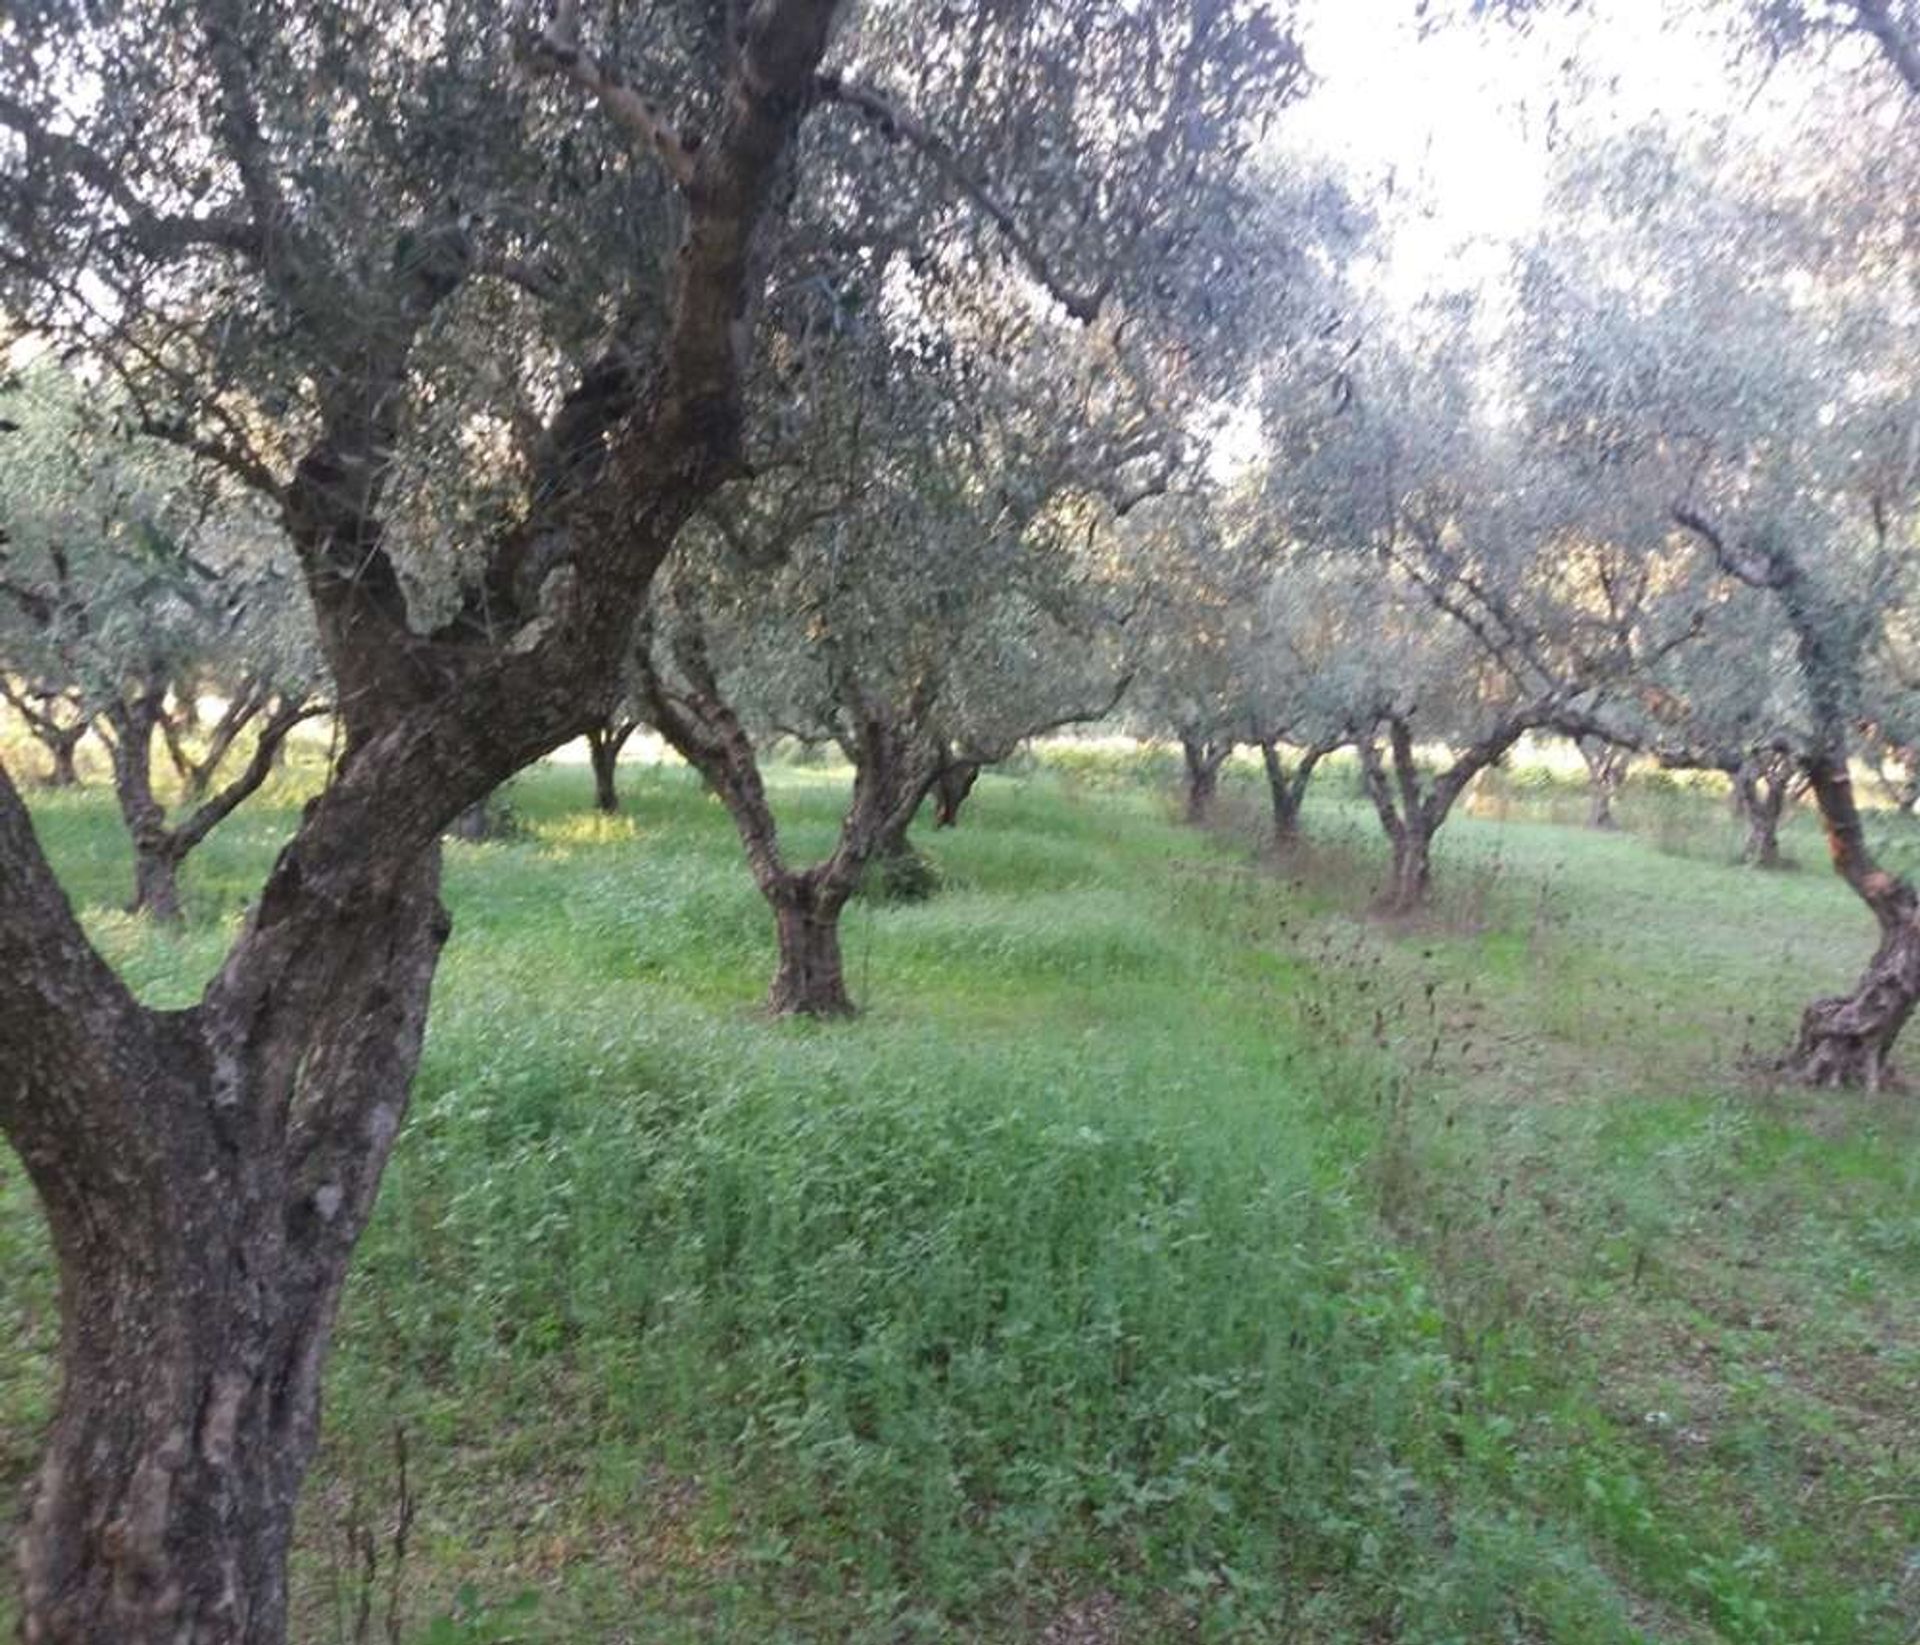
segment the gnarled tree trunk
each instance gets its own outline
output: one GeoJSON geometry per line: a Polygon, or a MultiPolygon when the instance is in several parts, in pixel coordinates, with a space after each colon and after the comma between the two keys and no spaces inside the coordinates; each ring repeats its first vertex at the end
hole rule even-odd
{"type": "Polygon", "coordinates": [[[1806,1008],[1788,1066],[1801,1081],[1821,1087],[1858,1086],[1877,1091],[1889,1069],[1892,1050],[1920,998],[1920,914],[1912,912],[1885,927],[1873,959],[1851,993],[1816,1001],[1806,1008]]]}
{"type": "MultiPolygon", "coordinates": [[[[447,928],[437,900],[437,861],[429,854],[388,884],[338,907],[331,917],[330,958],[283,999],[261,994],[232,965],[191,1011],[149,1011],[53,917],[5,940],[7,964],[32,963],[34,983],[60,1027],[22,1018],[17,994],[0,1015],[0,1045],[13,1057],[24,1040],[53,1053],[24,1065],[22,1088],[0,1094],[0,1113],[44,1204],[60,1272],[62,1393],[19,1550],[26,1639],[36,1645],[205,1641],[213,1645],[277,1645],[286,1632],[286,1556],[297,1495],[318,1431],[321,1365],[351,1250],[366,1220],[417,1062],[435,956],[447,928]]],[[[0,849],[11,873],[28,864],[14,899],[65,900],[20,845],[29,828],[16,796],[0,782],[0,849]]],[[[275,941],[259,922],[246,940],[275,941]]]]}
{"type": "Polygon", "coordinates": [[[813,873],[786,876],[770,899],[774,910],[778,956],[776,972],[768,994],[768,1007],[775,1015],[848,1016],[855,1009],[845,984],[839,935],[839,917],[845,901],[822,886],[813,873]]]}
{"type": "Polygon", "coordinates": [[[1806,774],[1824,825],[1835,867],[1875,916],[1881,939],[1867,968],[1850,994],[1817,1000],[1807,1007],[1786,1066],[1798,1078],[1813,1085],[1880,1087],[1887,1074],[1894,1045],[1920,999],[1920,895],[1906,879],[1879,868],[1867,846],[1842,745],[1838,751],[1820,750],[1806,760],[1806,774]]]}

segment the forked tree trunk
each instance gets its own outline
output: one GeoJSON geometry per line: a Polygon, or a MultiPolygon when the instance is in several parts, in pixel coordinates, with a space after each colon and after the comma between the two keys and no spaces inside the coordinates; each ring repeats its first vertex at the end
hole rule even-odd
{"type": "Polygon", "coordinates": [[[1275,844],[1283,846],[1297,842],[1305,795],[1318,763],[1332,749],[1318,743],[1306,749],[1292,773],[1287,771],[1276,740],[1266,738],[1259,743],[1269,793],[1275,844]]]}
{"type": "Polygon", "coordinates": [[[638,725],[634,722],[609,722],[589,729],[586,735],[594,784],[596,809],[612,815],[619,810],[617,771],[621,751],[638,725]]]}
{"type": "Polygon", "coordinates": [[[1182,734],[1181,741],[1186,778],[1184,818],[1189,825],[1203,825],[1211,818],[1218,789],[1219,771],[1232,750],[1232,743],[1182,734]]]}
{"type": "Polygon", "coordinates": [[[1630,756],[1627,751],[1592,737],[1577,738],[1577,745],[1589,774],[1589,796],[1588,827],[1599,830],[1613,830],[1619,827],[1613,808],[1628,771],[1630,756]]]}
{"type": "Polygon", "coordinates": [[[1380,911],[1392,916],[1405,916],[1415,912],[1425,905],[1431,889],[1431,854],[1432,834],[1417,824],[1405,827],[1392,840],[1392,857],[1391,876],[1379,903],[1380,911]]]}
{"type": "MultiPolygon", "coordinates": [[[[352,294],[352,304],[313,304],[311,366],[325,369],[317,438],[295,465],[282,509],[343,698],[343,751],[198,1005],[179,1011],[142,1007],[86,938],[0,765],[0,1129],[34,1181],[60,1276],[62,1388],[18,1557],[28,1645],[284,1645],[288,1610],[286,1559],[300,1483],[317,1441],[322,1370],[342,1284],[407,1104],[445,920],[438,903],[438,833],[454,810],[579,732],[578,706],[612,673],[651,578],[698,501],[741,469],[743,375],[758,235],[825,52],[833,0],[761,0],[738,35],[718,117],[694,161],[652,408],[635,393],[592,415],[571,395],[555,418],[556,471],[577,476],[494,542],[472,611],[434,639],[409,632],[403,586],[378,529],[415,338],[464,279],[473,252],[462,227],[431,217],[387,278],[365,258],[322,270],[316,241],[270,218],[255,221],[270,290],[352,294]],[[538,623],[516,625],[527,544],[567,530],[575,580],[538,623]]],[[[187,825],[199,837],[238,801],[232,787],[187,825]]],[[[211,48],[235,59],[246,106],[243,53],[229,36],[211,48]]],[[[277,202],[277,181],[264,159],[257,193],[277,202]]]]}
{"type": "Polygon", "coordinates": [[[177,926],[183,923],[184,917],[178,882],[179,860],[165,839],[144,832],[134,835],[134,890],[128,913],[146,914],[162,925],[177,926]]]}
{"type": "Polygon", "coordinates": [[[768,998],[768,1009],[776,1015],[839,1017],[852,1015],[855,1008],[845,985],[838,925],[844,899],[824,895],[811,873],[791,876],[771,899],[775,916],[778,959],[768,998]]]}
{"type": "Polygon", "coordinates": [[[1743,761],[1732,774],[1737,812],[1746,829],[1741,860],[1751,867],[1770,870],[1782,867],[1778,828],[1791,785],[1791,774],[1777,762],[1769,763],[1751,759],[1743,761]]]}
{"type": "Polygon", "coordinates": [[[935,825],[938,829],[956,827],[962,807],[974,788],[982,768],[980,762],[964,759],[943,762],[934,780],[935,825]]]}
{"type": "Polygon", "coordinates": [[[1385,714],[1353,738],[1367,792],[1393,849],[1391,876],[1377,904],[1382,913],[1398,916],[1412,913],[1426,902],[1431,886],[1431,845],[1459,797],[1476,775],[1499,760],[1527,730],[1554,722],[1552,698],[1511,712],[1473,743],[1461,750],[1449,765],[1428,780],[1418,768],[1410,722],[1399,715],[1385,714]],[[1392,766],[1391,778],[1377,740],[1381,724],[1386,726],[1392,766]]]}
{"type": "Polygon", "coordinates": [[[280,1645],[287,1627],[287,1556],[298,1492],[318,1434],[322,1365],[351,1250],[366,1221],[417,1063],[435,957],[447,927],[436,898],[437,864],[427,859],[393,896],[339,911],[339,951],[318,1016],[296,1026],[250,995],[173,1014],[140,1011],[103,970],[95,999],[64,1002],[92,1027],[90,1053],[45,1074],[93,1112],[126,1116],[67,1158],[28,1141],[21,1154],[45,1204],[61,1279],[61,1393],[20,1549],[25,1638],[32,1645],[280,1645]]]}
{"type": "Polygon", "coordinates": [[[50,740],[43,739],[51,760],[51,767],[44,784],[50,788],[68,788],[78,786],[77,748],[84,735],[84,727],[70,735],[50,740]]]}

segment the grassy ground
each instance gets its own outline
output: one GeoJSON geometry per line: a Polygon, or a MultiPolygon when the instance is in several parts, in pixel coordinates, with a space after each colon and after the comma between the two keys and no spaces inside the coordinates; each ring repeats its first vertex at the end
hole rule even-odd
{"type": "MultiPolygon", "coordinates": [[[[585,773],[554,769],[516,785],[517,838],[449,849],[455,919],[415,1106],[349,1292],[298,1558],[299,1641],[352,1640],[364,1595],[380,1639],[393,1593],[403,1640],[1566,1641],[1910,1642],[1920,1622],[1920,1126],[1912,1096],[1813,1098],[1773,1088],[1760,1063],[1810,993],[1843,984],[1865,954],[1866,923],[1827,874],[1739,871],[1711,803],[1680,792],[1629,795],[1617,837],[1543,822],[1563,797],[1508,781],[1442,839],[1435,915],[1393,928],[1364,917],[1379,855],[1336,771],[1308,818],[1318,845],[1283,861],[1256,856],[1246,791],[1211,836],[1176,828],[1142,775],[1084,763],[1018,781],[987,779],[959,831],[926,838],[948,884],[927,904],[852,909],[845,934],[860,1020],[823,1029],[762,1018],[770,931],[723,814],[677,769],[630,772],[623,817],[587,814],[585,773]]],[[[290,820],[292,797],[234,820],[187,872],[191,931],[173,940],[113,912],[127,871],[108,803],[101,794],[35,797],[43,835],[98,938],[150,999],[190,998],[290,820]]],[[[38,1227],[17,1168],[0,1163],[0,1489],[24,1480],[50,1397],[51,1287],[38,1227]]],[[[832,772],[788,771],[776,790],[799,835],[825,846],[840,788],[832,772]]]]}

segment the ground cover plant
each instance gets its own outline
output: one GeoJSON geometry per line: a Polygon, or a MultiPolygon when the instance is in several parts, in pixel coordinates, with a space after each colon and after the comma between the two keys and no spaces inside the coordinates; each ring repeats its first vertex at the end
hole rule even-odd
{"type": "MultiPolygon", "coordinates": [[[[1763,1066],[1811,975],[1845,980],[1862,916],[1833,878],[1676,856],[1637,832],[1631,783],[1616,834],[1529,818],[1521,772],[1504,821],[1467,815],[1441,843],[1439,899],[1417,920],[1364,918],[1387,866],[1349,772],[1315,789],[1304,847],[1265,853],[1257,769],[1230,772],[1212,831],[1178,827],[1164,768],[1084,754],[981,784],[962,826],[937,836],[942,893],[920,904],[856,901],[845,943],[863,1014],[830,1026],[770,1020],[759,1007],[771,932],[724,813],[683,767],[629,767],[618,816],[596,812],[586,770],[549,767],[514,785],[512,837],[448,850],[455,920],[414,1110],[348,1291],[329,1383],[328,1430],[295,1545],[292,1634],[303,1639],[1906,1640],[1917,1621],[1920,1137],[1903,1100],[1777,1087],[1763,1066]]],[[[296,768],[186,866],[183,935],[119,913],[127,850],[103,790],[36,794],[36,824],[95,937],[150,1004],[190,1000],[260,880],[307,776],[296,768]]],[[[0,1469],[9,1492],[26,1478],[52,1401],[52,1272],[23,1179],[9,1160],[0,1179],[0,1469]]],[[[843,769],[774,767],[773,798],[801,847],[826,846],[846,793],[843,769]]],[[[1663,795],[1703,833],[1725,830],[1721,799],[1663,795]]]]}

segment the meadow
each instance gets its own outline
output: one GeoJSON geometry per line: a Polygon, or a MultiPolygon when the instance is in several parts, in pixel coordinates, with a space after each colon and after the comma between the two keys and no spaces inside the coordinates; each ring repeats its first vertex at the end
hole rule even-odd
{"type": "MultiPolygon", "coordinates": [[[[514,783],[507,838],[447,848],[454,919],[414,1106],[349,1286],[295,1567],[299,1641],[595,1641],[1498,1642],[1900,1645],[1920,1637],[1920,1111],[1910,1090],[1816,1096],[1777,1084],[1765,1065],[1807,998],[1850,981],[1871,936],[1804,819],[1787,830],[1794,872],[1743,871],[1719,800],[1673,784],[1636,784],[1614,835],[1582,829],[1579,793],[1528,773],[1495,773],[1438,843],[1436,906],[1413,923],[1368,917],[1383,852],[1341,769],[1308,804],[1308,847],[1279,858],[1263,847],[1251,774],[1234,775],[1215,829],[1179,827],[1163,763],[1059,754],[983,780],[958,829],[919,835],[941,884],[926,901],[857,903],[844,932],[858,1019],[820,1026],[764,1016],[772,932],[725,815],[678,766],[628,766],[619,817],[593,813],[585,770],[550,766],[514,783]]],[[[188,931],[174,937],[123,915],[127,858],[106,788],[31,796],[42,837],[96,938],[147,1000],[185,1004],[210,972],[300,799],[297,777],[230,822],[187,867],[188,931]]],[[[37,1214],[16,1163],[0,1154],[0,1499],[19,1501],[51,1403],[56,1304],[37,1214]]],[[[830,840],[846,774],[787,765],[772,779],[798,855],[830,840]]],[[[1898,862],[1916,842],[1882,818],[1898,862]]]]}

